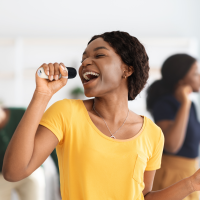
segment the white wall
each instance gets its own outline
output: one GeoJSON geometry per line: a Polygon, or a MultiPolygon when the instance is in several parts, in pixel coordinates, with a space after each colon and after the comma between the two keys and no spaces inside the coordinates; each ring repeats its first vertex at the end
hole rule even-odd
{"type": "MultiPolygon", "coordinates": [[[[4,101],[6,105],[23,105],[27,106],[35,86],[34,83],[34,72],[43,62],[50,62],[63,61],[66,65],[78,67],[81,57],[83,51],[89,38],[95,34],[101,33],[105,31],[120,30],[126,31],[140,39],[145,44],[148,39],[146,47],[150,58],[150,64],[151,68],[159,68],[163,61],[169,54],[180,51],[187,52],[199,58],[200,54],[198,48],[198,44],[200,40],[200,11],[200,0],[169,0],[165,1],[159,0],[126,0],[122,1],[116,0],[103,0],[99,1],[85,0],[73,0],[75,1],[59,0],[55,1],[49,0],[37,0],[33,1],[21,0],[8,0],[6,1],[0,0],[0,100],[4,101]],[[22,73],[17,74],[20,68],[22,73]],[[181,45],[177,48],[178,43],[181,45]]],[[[50,103],[50,104],[58,99],[67,97],[70,88],[80,84],[80,80],[70,80],[65,88],[57,93],[50,103]]],[[[153,77],[151,73],[151,80],[157,78],[158,74],[153,77]]],[[[143,93],[138,97],[144,98],[143,93]]]]}
{"type": "Polygon", "coordinates": [[[194,37],[200,39],[200,25],[199,27],[200,14],[199,10],[200,6],[200,0],[134,0],[103,0],[99,1],[87,0],[75,0],[71,1],[67,0],[36,0],[32,1],[24,0],[0,0],[0,36],[4,37],[15,36],[34,36],[55,37],[59,36],[66,37],[91,37],[92,35],[101,33],[105,31],[118,30],[123,30],[128,32],[137,37],[190,37],[194,37]]]}

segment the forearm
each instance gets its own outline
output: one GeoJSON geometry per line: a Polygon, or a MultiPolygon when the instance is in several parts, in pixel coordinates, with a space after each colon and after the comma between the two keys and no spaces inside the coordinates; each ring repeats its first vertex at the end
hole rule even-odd
{"type": "Polygon", "coordinates": [[[174,153],[180,149],[183,143],[185,138],[189,115],[190,109],[191,104],[188,102],[184,102],[180,107],[177,113],[175,120],[173,124],[169,129],[165,131],[165,149],[170,151],[174,153]]]}
{"type": "Polygon", "coordinates": [[[28,107],[17,128],[15,131],[13,136],[8,146],[4,157],[3,170],[4,176],[8,171],[10,175],[15,174],[19,174],[20,177],[22,173],[22,172],[26,173],[26,169],[31,159],[33,153],[34,147],[34,142],[37,129],[40,121],[48,103],[51,97],[43,94],[37,93],[35,92],[31,101],[28,107]]]}
{"type": "Polygon", "coordinates": [[[153,191],[149,193],[145,196],[145,200],[177,200],[181,200],[183,199],[193,192],[194,192],[194,190],[191,183],[190,178],[191,177],[184,179],[169,187],[162,190],[157,191],[153,191]]]}

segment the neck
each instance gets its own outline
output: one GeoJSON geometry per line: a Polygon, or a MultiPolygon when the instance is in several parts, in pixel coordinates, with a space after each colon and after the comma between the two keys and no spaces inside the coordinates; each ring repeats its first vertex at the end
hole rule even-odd
{"type": "Polygon", "coordinates": [[[94,107],[95,105],[95,110],[106,120],[112,120],[117,121],[122,118],[124,119],[127,115],[128,109],[128,95],[126,95],[127,98],[124,97],[120,98],[119,97],[112,95],[109,96],[103,97],[95,97],[94,102],[95,102],[94,107]]]}

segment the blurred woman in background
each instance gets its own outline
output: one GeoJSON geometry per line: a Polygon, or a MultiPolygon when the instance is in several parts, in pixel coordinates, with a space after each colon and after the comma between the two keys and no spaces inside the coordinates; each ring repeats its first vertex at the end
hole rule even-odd
{"type": "MultiPolygon", "coordinates": [[[[196,59],[186,54],[177,54],[168,58],[163,64],[161,69],[162,79],[154,82],[147,90],[147,109],[152,115],[156,123],[162,130],[165,137],[165,142],[163,155],[161,168],[157,171],[154,182],[153,190],[160,190],[169,186],[193,174],[197,170],[198,164],[198,159],[197,161],[200,136],[200,124],[198,120],[194,104],[189,98],[189,94],[192,92],[198,92],[200,85],[200,76],[198,72],[198,67],[196,59]]],[[[198,199],[198,193],[196,192],[191,194],[185,199],[190,200],[198,199]]]]}

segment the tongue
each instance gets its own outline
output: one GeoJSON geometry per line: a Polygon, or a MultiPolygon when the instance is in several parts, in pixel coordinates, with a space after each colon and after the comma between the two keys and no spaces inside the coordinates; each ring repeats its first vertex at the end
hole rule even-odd
{"type": "Polygon", "coordinates": [[[97,76],[89,74],[87,76],[90,80],[93,79],[97,78],[97,76]]]}

